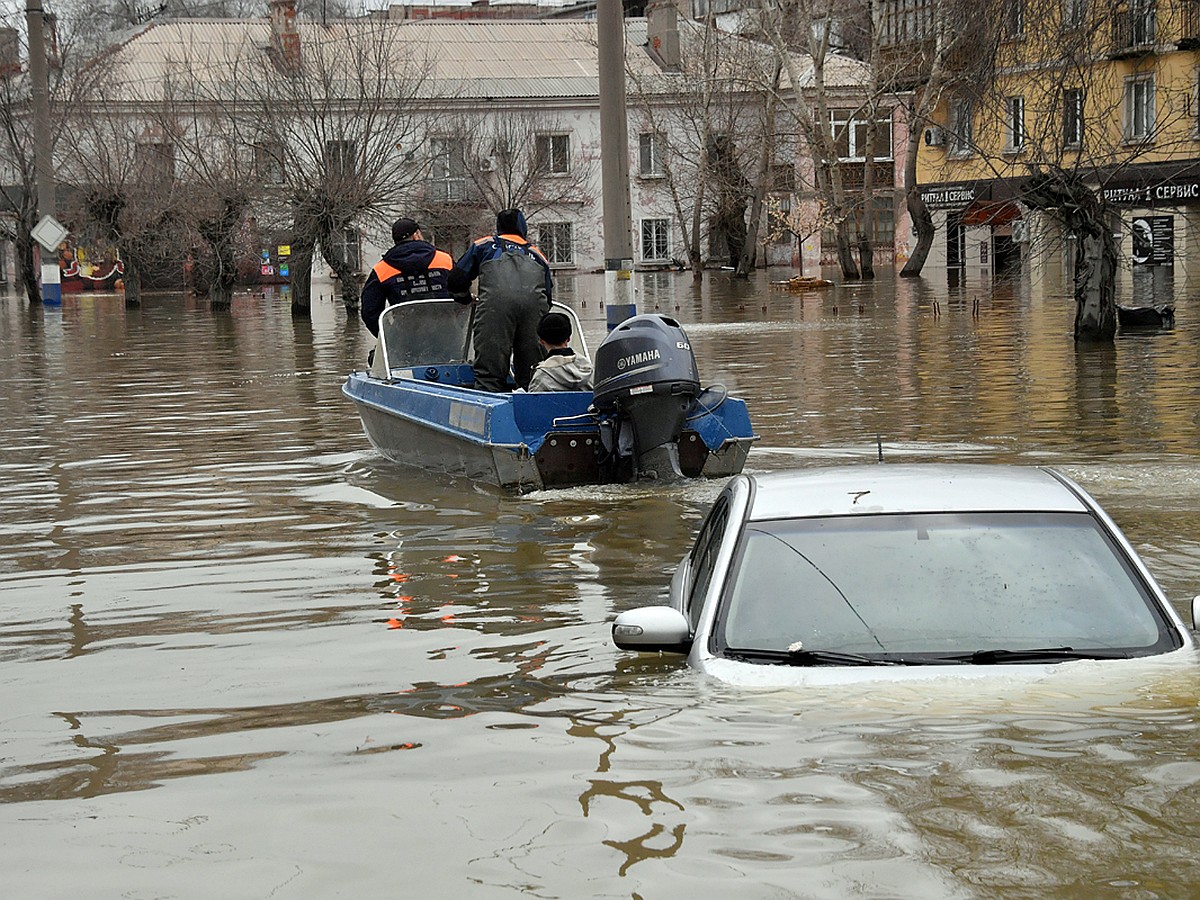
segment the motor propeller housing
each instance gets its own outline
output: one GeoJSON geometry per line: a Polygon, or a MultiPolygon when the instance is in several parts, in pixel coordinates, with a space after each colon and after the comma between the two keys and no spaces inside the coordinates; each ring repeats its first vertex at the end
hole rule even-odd
{"type": "Polygon", "coordinates": [[[659,314],[636,315],[617,326],[598,347],[594,362],[594,407],[600,414],[609,416],[608,427],[602,430],[602,441],[608,453],[632,463],[630,477],[649,476],[661,478],[683,478],[678,462],[677,443],[688,413],[701,389],[696,361],[686,334],[677,321],[659,314]]]}

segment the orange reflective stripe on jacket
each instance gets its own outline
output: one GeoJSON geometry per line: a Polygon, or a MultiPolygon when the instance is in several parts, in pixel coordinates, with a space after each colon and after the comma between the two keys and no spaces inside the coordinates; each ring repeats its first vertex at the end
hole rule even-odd
{"type": "Polygon", "coordinates": [[[391,265],[385,261],[381,260],[373,266],[373,271],[381,284],[382,283],[395,276],[402,274],[400,270],[391,265]]]}
{"type": "MultiPolygon", "coordinates": [[[[380,283],[386,282],[388,279],[404,274],[399,270],[382,259],[372,267],[374,272],[380,283]]],[[[447,253],[443,251],[436,251],[431,261],[427,266],[427,270],[443,270],[448,271],[452,269],[454,264],[453,258],[447,253]]]]}

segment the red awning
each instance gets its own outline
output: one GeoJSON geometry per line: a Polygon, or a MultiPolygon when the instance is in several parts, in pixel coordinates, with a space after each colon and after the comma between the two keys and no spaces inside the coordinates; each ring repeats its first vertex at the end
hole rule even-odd
{"type": "Polygon", "coordinates": [[[990,226],[995,227],[1007,225],[1016,220],[1022,218],[1022,212],[1016,203],[1011,200],[996,201],[988,200],[975,200],[965,210],[962,217],[962,224],[975,227],[982,226],[990,226]]]}

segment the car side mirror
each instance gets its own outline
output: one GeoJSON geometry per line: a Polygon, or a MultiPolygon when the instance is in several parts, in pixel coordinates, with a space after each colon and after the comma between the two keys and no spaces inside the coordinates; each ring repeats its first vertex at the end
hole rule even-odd
{"type": "Polygon", "coordinates": [[[1196,595],[1192,601],[1192,626],[1193,630],[1200,631],[1200,595],[1196,595]]]}
{"type": "Polygon", "coordinates": [[[652,606],[629,610],[618,615],[612,625],[613,642],[619,649],[644,652],[661,651],[688,654],[692,641],[690,625],[686,617],[675,608],[663,606],[652,606]]]}

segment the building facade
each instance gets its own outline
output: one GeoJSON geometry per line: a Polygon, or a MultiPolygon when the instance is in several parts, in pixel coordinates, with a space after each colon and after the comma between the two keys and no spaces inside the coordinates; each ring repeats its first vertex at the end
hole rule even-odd
{"type": "Polygon", "coordinates": [[[971,83],[950,79],[942,100],[924,127],[917,160],[920,191],[938,229],[928,265],[988,276],[1011,270],[1022,259],[1069,271],[1074,239],[1057,224],[1057,218],[1029,195],[1030,178],[1048,175],[1085,182],[1109,206],[1113,234],[1119,239],[1127,270],[1137,278],[1156,270],[1191,276],[1200,250],[1200,110],[1196,99],[1200,76],[1200,5],[1192,0],[1124,0],[1087,3],[1081,0],[1042,5],[1015,0],[993,4],[995,31],[979,33],[980,46],[994,48],[995,66],[971,83]]]}

